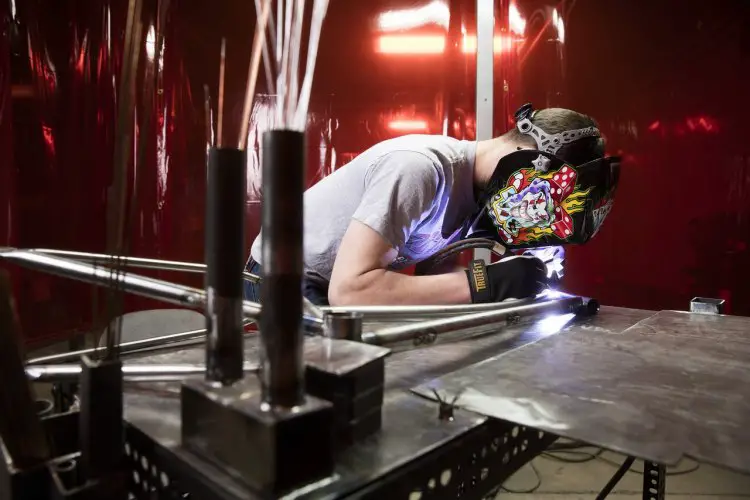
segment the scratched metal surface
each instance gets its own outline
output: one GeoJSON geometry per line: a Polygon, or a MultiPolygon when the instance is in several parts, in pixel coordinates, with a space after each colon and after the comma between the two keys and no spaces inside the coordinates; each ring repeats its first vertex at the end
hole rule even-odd
{"type": "Polygon", "coordinates": [[[750,402],[741,395],[750,383],[750,318],[708,316],[669,311],[662,311],[617,334],[590,325],[586,328],[575,328],[424,384],[414,391],[429,398],[434,388],[442,395],[461,394],[458,405],[485,415],[502,418],[654,461],[673,464],[684,454],[699,460],[750,473],[750,402]]]}
{"type": "MultiPolygon", "coordinates": [[[[387,401],[383,408],[383,426],[381,432],[358,443],[346,450],[337,461],[334,478],[315,490],[315,498],[335,497],[351,492],[457,438],[484,423],[486,417],[458,410],[453,421],[448,422],[437,419],[437,406],[431,402],[401,391],[398,396],[387,401]]],[[[179,398],[175,393],[152,390],[131,390],[125,395],[125,415],[128,422],[162,445],[166,453],[193,464],[220,489],[238,498],[255,498],[242,484],[223,473],[220,469],[210,464],[200,462],[180,445],[181,424],[179,416],[179,398]]]]}
{"type": "MultiPolygon", "coordinates": [[[[573,323],[571,316],[562,316],[501,328],[475,328],[456,335],[440,336],[434,344],[415,346],[410,343],[401,343],[391,347],[393,351],[386,361],[386,389],[407,389],[497,355],[539,340],[553,334],[562,329],[587,330],[602,333],[618,333],[654,313],[650,311],[609,307],[603,307],[597,316],[573,323]]],[[[204,364],[205,352],[203,346],[127,359],[127,363],[192,364],[204,364]]],[[[245,338],[245,361],[258,362],[258,336],[250,335],[245,338]]],[[[179,393],[179,383],[147,384],[163,391],[179,393]]],[[[405,322],[366,322],[364,332],[405,322]]],[[[307,342],[306,357],[316,350],[311,348],[307,342]]]]}
{"type": "Polygon", "coordinates": [[[408,389],[427,382],[433,379],[536,342],[564,331],[592,331],[604,334],[619,333],[643,319],[653,314],[653,311],[608,307],[602,307],[598,315],[584,320],[574,321],[572,315],[556,316],[530,323],[505,328],[493,334],[467,334],[463,340],[440,342],[432,346],[395,352],[387,362],[386,377],[387,387],[408,389]]]}

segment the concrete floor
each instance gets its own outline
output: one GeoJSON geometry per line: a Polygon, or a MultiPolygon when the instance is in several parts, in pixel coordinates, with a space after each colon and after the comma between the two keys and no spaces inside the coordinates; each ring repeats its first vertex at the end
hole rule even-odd
{"type": "MultiPolygon", "coordinates": [[[[539,457],[506,481],[503,488],[517,493],[501,492],[496,498],[518,500],[536,499],[549,500],[593,500],[624,460],[625,456],[605,451],[596,459],[581,463],[566,463],[554,458],[581,460],[596,452],[596,448],[585,448],[575,455],[561,452],[539,457]]],[[[750,476],[739,474],[686,459],[677,466],[668,469],[669,475],[666,481],[666,498],[670,500],[698,499],[702,500],[715,499],[719,500],[750,499],[750,476]]],[[[642,497],[642,475],[636,471],[643,471],[643,464],[637,460],[630,472],[625,475],[616,488],[607,498],[613,500],[634,500],[642,497]]]]}

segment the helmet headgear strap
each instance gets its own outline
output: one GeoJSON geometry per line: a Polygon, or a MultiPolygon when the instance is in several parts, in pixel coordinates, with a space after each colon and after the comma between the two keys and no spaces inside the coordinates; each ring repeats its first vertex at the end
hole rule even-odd
{"type": "MultiPolygon", "coordinates": [[[[531,103],[526,103],[515,113],[516,127],[521,134],[531,136],[535,141],[537,146],[537,150],[550,154],[555,155],[562,146],[587,137],[601,137],[600,131],[595,127],[589,127],[580,129],[565,131],[555,134],[548,134],[530,121],[536,112],[531,103]]],[[[536,171],[547,172],[551,160],[541,155],[532,162],[536,171]]]]}

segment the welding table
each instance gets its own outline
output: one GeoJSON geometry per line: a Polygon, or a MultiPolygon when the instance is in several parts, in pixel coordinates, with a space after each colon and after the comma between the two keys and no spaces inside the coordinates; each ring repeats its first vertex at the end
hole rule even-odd
{"type": "MultiPolygon", "coordinates": [[[[296,495],[303,498],[451,498],[482,498],[562,436],[645,459],[644,498],[661,498],[664,494],[664,464],[673,464],[684,455],[743,471],[750,471],[750,433],[741,424],[750,421],[750,406],[733,388],[746,386],[750,376],[744,370],[750,360],[750,340],[741,334],[750,329],[750,319],[604,307],[597,316],[573,323],[561,317],[506,328],[494,335],[481,335],[424,347],[395,349],[386,362],[386,389],[381,432],[349,448],[337,460],[336,477],[314,490],[296,495]],[[460,395],[453,421],[439,421],[435,391],[448,399],[460,395]]],[[[180,447],[179,384],[163,383],[130,386],[126,395],[127,453],[133,467],[133,495],[137,498],[181,498],[176,494],[190,492],[193,498],[253,498],[242,485],[208,463],[199,462],[180,447]]],[[[146,363],[203,363],[203,349],[192,348],[169,353],[144,356],[132,361],[146,363]]],[[[257,360],[257,338],[246,339],[246,360],[257,360]]]]}

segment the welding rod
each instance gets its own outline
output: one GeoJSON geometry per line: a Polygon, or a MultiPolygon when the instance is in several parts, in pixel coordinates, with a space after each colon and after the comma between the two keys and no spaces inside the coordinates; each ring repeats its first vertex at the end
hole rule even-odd
{"type": "Polygon", "coordinates": [[[362,341],[369,344],[384,345],[416,339],[428,335],[437,335],[458,332],[465,329],[505,322],[525,317],[543,314],[556,313],[560,314],[576,312],[583,306],[584,302],[581,297],[568,297],[557,299],[550,299],[532,304],[445,318],[381,329],[375,332],[362,333],[362,341]]]}
{"type": "Polygon", "coordinates": [[[270,405],[291,408],[304,402],[304,389],[303,336],[301,327],[302,309],[303,237],[303,196],[305,176],[305,140],[304,133],[288,130],[271,130],[263,134],[262,170],[264,195],[262,207],[262,244],[263,284],[261,288],[261,304],[264,311],[260,318],[260,329],[263,348],[261,377],[264,402],[270,405]]]}
{"type": "MultiPolygon", "coordinates": [[[[23,354],[18,323],[13,301],[11,285],[6,274],[3,271],[0,275],[0,381],[0,447],[5,448],[5,454],[15,468],[22,469],[37,465],[50,457],[50,449],[41,422],[38,417],[30,386],[24,375],[23,354]]],[[[7,467],[3,462],[0,467],[7,467]]]]}
{"type": "Polygon", "coordinates": [[[206,380],[230,385],[243,377],[243,280],[238,270],[242,268],[244,261],[244,241],[246,182],[246,151],[232,148],[212,148],[209,153],[205,224],[206,233],[205,256],[207,265],[206,284],[206,380]]]}
{"type": "MultiPolygon", "coordinates": [[[[119,282],[118,286],[127,292],[170,303],[175,304],[204,312],[206,296],[203,290],[176,284],[166,281],[154,279],[130,273],[116,273],[112,270],[77,261],[62,258],[38,252],[8,248],[0,249],[0,258],[29,268],[59,276],[73,279],[99,286],[109,287],[115,281],[119,282]]],[[[250,301],[243,301],[244,318],[257,319],[260,315],[260,305],[250,301]]],[[[321,318],[310,316],[304,316],[305,326],[313,331],[319,332],[323,330],[323,322],[321,318]]]]}
{"type": "MultiPolygon", "coordinates": [[[[124,382],[162,382],[180,380],[190,376],[205,375],[207,367],[199,365],[186,365],[139,364],[135,365],[122,365],[122,371],[124,382]]],[[[81,364],[54,364],[50,365],[26,366],[26,375],[31,382],[44,383],[77,382],[82,372],[81,364]]],[[[258,368],[257,364],[245,362],[243,368],[245,372],[256,372],[258,368]]]]}

